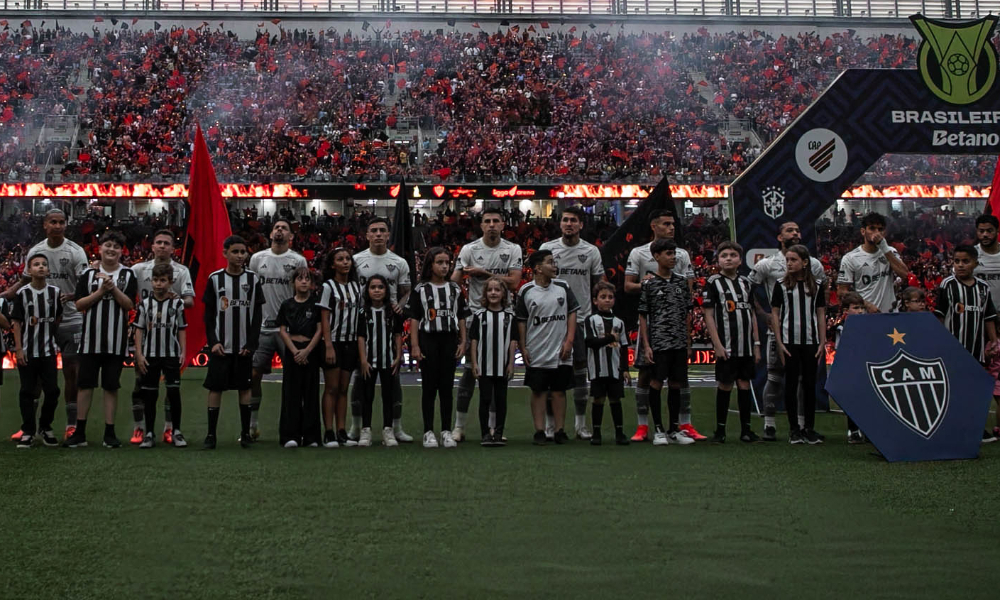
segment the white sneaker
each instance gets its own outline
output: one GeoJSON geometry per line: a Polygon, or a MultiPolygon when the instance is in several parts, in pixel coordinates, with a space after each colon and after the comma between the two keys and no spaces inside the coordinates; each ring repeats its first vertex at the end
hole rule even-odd
{"type": "Polygon", "coordinates": [[[151,432],[145,433],[145,435],[139,447],[144,449],[153,448],[155,445],[155,435],[151,432]]]}
{"type": "Polygon", "coordinates": [[[384,446],[389,447],[398,447],[398,442],[391,427],[383,427],[382,441],[384,446]]]}
{"type": "Polygon", "coordinates": [[[294,440],[289,440],[284,444],[284,448],[296,448],[298,447],[298,443],[294,440]]]}
{"type": "Polygon", "coordinates": [[[429,431],[424,433],[423,440],[423,448],[439,448],[438,441],[435,435],[432,431],[429,431]]]}
{"type": "Polygon", "coordinates": [[[683,433],[678,431],[679,432],[673,432],[668,435],[669,443],[674,444],[685,445],[694,444],[695,440],[687,435],[683,433]]]}
{"type": "Polygon", "coordinates": [[[401,426],[393,429],[394,440],[399,443],[413,443],[413,437],[406,433],[401,427],[401,426]]]}
{"type": "Polygon", "coordinates": [[[452,430],[451,435],[452,439],[456,442],[460,442],[465,440],[464,427],[456,427],[452,430]]]}
{"type": "Polygon", "coordinates": [[[658,431],[654,434],[652,444],[655,446],[661,446],[669,444],[668,438],[665,432],[658,431]]]}
{"type": "Polygon", "coordinates": [[[372,432],[370,427],[366,427],[361,429],[360,436],[357,445],[360,447],[370,447],[372,442],[372,432]]]}
{"type": "Polygon", "coordinates": [[[179,448],[183,447],[187,447],[188,444],[186,440],[180,430],[174,430],[172,434],[173,441],[173,445],[179,448]]]}
{"type": "Polygon", "coordinates": [[[442,444],[444,448],[457,448],[457,442],[453,438],[451,431],[445,430],[441,432],[441,436],[442,444]]]}
{"type": "Polygon", "coordinates": [[[593,436],[590,430],[585,425],[576,429],[576,438],[584,440],[590,440],[593,436]]]}

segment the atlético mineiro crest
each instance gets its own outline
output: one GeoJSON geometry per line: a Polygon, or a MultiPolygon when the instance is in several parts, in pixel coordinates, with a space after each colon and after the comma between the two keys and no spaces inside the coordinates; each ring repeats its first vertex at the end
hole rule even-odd
{"type": "Polygon", "coordinates": [[[68,257],[64,257],[60,258],[60,266],[65,267],[69,264],[70,260],[68,257]]]}
{"type": "Polygon", "coordinates": [[[559,297],[557,300],[559,305],[562,306],[564,305],[565,301],[566,300],[562,297],[559,297]]]}
{"type": "Polygon", "coordinates": [[[501,261],[506,262],[509,260],[510,256],[509,254],[505,254],[501,253],[500,256],[501,261]]]}
{"type": "Polygon", "coordinates": [[[241,289],[242,289],[244,293],[248,293],[250,286],[248,283],[245,283],[241,285],[241,289]]]}
{"type": "Polygon", "coordinates": [[[942,358],[930,359],[918,358],[900,349],[892,359],[881,363],[867,363],[867,369],[872,386],[886,409],[911,430],[929,440],[944,420],[949,404],[949,380],[942,358]]]}
{"type": "Polygon", "coordinates": [[[773,219],[778,219],[784,212],[785,191],[780,187],[776,186],[769,186],[763,189],[761,194],[763,202],[764,212],[773,219]]]}
{"type": "Polygon", "coordinates": [[[392,264],[387,264],[386,267],[389,272],[393,272],[396,270],[396,266],[392,264]]]}
{"type": "Polygon", "coordinates": [[[578,255],[578,260],[582,263],[586,261],[587,257],[584,255],[578,255]]]}

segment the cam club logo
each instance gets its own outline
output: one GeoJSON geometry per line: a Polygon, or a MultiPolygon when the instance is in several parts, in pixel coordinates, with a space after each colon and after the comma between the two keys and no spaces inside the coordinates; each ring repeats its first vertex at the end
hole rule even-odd
{"type": "Polygon", "coordinates": [[[945,102],[956,105],[966,105],[974,103],[983,98],[993,87],[996,80],[998,63],[996,50],[990,42],[999,17],[991,15],[975,21],[958,23],[928,19],[919,14],[909,17],[923,39],[918,51],[918,68],[923,80],[933,94],[945,102]]]}
{"type": "Polygon", "coordinates": [[[767,186],[762,192],[762,196],[765,214],[774,219],[779,218],[784,212],[784,207],[785,193],[783,189],[777,186],[767,186]]]}
{"type": "Polygon", "coordinates": [[[867,370],[871,384],[886,409],[911,430],[926,439],[930,439],[944,419],[949,405],[949,380],[942,358],[930,359],[918,358],[900,349],[892,359],[881,363],[867,363],[867,370]]]}

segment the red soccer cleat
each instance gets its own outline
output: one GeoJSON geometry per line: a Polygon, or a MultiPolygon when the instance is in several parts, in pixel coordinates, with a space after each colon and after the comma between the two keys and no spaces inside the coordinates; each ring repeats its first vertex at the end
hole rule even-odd
{"type": "Polygon", "coordinates": [[[133,433],[132,437],[130,439],[130,444],[137,445],[142,444],[145,433],[141,428],[136,428],[133,433]]]}
{"type": "Polygon", "coordinates": [[[649,429],[648,425],[639,425],[635,433],[631,438],[631,442],[643,442],[649,440],[649,429]]]}
{"type": "Polygon", "coordinates": [[[10,439],[15,442],[20,441],[20,440],[23,435],[23,433],[20,429],[12,435],[10,439]]]}
{"type": "Polygon", "coordinates": [[[64,439],[68,439],[74,435],[76,431],[76,427],[74,426],[67,426],[65,430],[64,439]]]}
{"type": "Polygon", "coordinates": [[[679,431],[691,438],[695,440],[699,441],[707,439],[707,437],[701,434],[694,428],[692,424],[688,423],[679,426],[679,431]]]}
{"type": "Polygon", "coordinates": [[[164,429],[162,437],[163,443],[168,444],[173,444],[173,438],[172,429],[164,429]]]}

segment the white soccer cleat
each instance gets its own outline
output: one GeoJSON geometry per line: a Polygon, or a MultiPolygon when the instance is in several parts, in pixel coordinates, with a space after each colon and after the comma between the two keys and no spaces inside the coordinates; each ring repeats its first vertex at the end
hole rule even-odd
{"type": "Polygon", "coordinates": [[[180,430],[176,430],[172,432],[172,442],[174,446],[180,448],[187,447],[188,444],[181,431],[180,430]]]}
{"type": "Polygon", "coordinates": [[[664,446],[669,444],[667,434],[661,431],[658,431],[654,434],[652,444],[655,446],[664,446]]]}
{"type": "Polygon", "coordinates": [[[293,440],[289,440],[284,444],[283,448],[296,448],[299,446],[298,445],[297,441],[293,440]]]}
{"type": "Polygon", "coordinates": [[[442,444],[444,448],[457,448],[457,442],[453,439],[452,432],[446,430],[441,432],[441,436],[442,444]]]}
{"type": "Polygon", "coordinates": [[[360,436],[357,445],[360,447],[370,447],[372,442],[372,432],[370,427],[366,427],[361,429],[360,436]]]}
{"type": "Polygon", "coordinates": [[[398,442],[391,427],[383,427],[382,441],[384,446],[389,447],[398,447],[398,442]]]}
{"type": "Polygon", "coordinates": [[[424,433],[423,440],[423,448],[439,448],[438,441],[435,435],[432,431],[429,431],[424,433]]]}
{"type": "Polygon", "coordinates": [[[575,434],[578,439],[586,440],[590,440],[593,436],[590,430],[584,425],[584,426],[577,428],[575,434]]]}
{"type": "Polygon", "coordinates": [[[413,437],[405,432],[401,427],[393,428],[393,435],[396,442],[401,443],[413,443],[413,437]]]}
{"type": "Polygon", "coordinates": [[[671,433],[667,436],[670,444],[674,444],[685,445],[694,444],[695,440],[687,435],[681,432],[677,431],[671,433]]]}
{"type": "Polygon", "coordinates": [[[452,431],[452,439],[456,442],[460,442],[465,440],[465,435],[463,427],[456,427],[452,431]]]}

